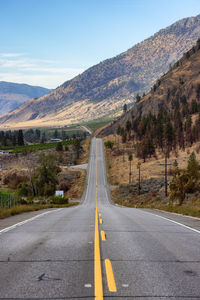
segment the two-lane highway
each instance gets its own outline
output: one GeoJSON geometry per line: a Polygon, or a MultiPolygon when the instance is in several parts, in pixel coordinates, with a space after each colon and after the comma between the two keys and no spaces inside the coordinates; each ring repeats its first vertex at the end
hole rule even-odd
{"type": "Polygon", "coordinates": [[[118,207],[113,205],[109,199],[107,188],[102,140],[93,138],[91,146],[90,162],[88,168],[88,180],[83,203],[76,207],[56,210],[25,223],[0,233],[0,299],[116,299],[200,299],[200,231],[190,229],[170,220],[142,210],[118,207]]]}

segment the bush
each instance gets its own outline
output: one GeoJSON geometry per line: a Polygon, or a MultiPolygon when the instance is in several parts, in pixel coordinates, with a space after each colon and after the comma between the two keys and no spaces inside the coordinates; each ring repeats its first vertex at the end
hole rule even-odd
{"type": "Polygon", "coordinates": [[[15,173],[11,173],[7,175],[6,175],[3,180],[4,184],[8,185],[9,188],[13,189],[17,189],[19,184],[23,182],[28,180],[28,177],[24,175],[19,175],[15,173]]]}
{"type": "Polygon", "coordinates": [[[71,184],[70,180],[63,180],[61,181],[60,181],[57,187],[58,190],[64,190],[62,191],[66,192],[70,189],[71,185],[71,184]]]}
{"type": "Polygon", "coordinates": [[[60,196],[55,196],[51,197],[51,202],[54,204],[68,204],[68,198],[67,198],[60,196]]]}
{"type": "Polygon", "coordinates": [[[17,188],[17,192],[18,196],[23,197],[33,196],[31,195],[33,194],[32,191],[31,187],[27,182],[23,182],[19,184],[17,188]]]}
{"type": "Polygon", "coordinates": [[[114,143],[114,142],[109,140],[105,142],[104,143],[105,147],[108,148],[112,150],[114,143]]]}
{"type": "Polygon", "coordinates": [[[56,151],[63,151],[63,147],[62,142],[58,142],[56,146],[56,151]]]}

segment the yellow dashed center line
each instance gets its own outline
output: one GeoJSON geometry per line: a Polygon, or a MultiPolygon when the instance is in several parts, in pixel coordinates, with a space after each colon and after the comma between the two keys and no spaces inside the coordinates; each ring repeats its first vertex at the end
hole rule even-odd
{"type": "MultiPolygon", "coordinates": [[[[103,222],[99,208],[97,207],[98,193],[98,175],[97,152],[98,148],[96,143],[96,200],[95,221],[95,226],[94,247],[94,295],[95,300],[103,300],[103,286],[102,279],[101,258],[100,251],[99,232],[99,222],[100,224],[104,223],[103,222]]],[[[105,259],[105,268],[107,280],[108,288],[110,292],[116,292],[117,290],[111,262],[109,259],[105,259]]],[[[101,232],[101,237],[102,241],[106,241],[106,237],[105,233],[102,229],[101,232]]]]}
{"type": "Polygon", "coordinates": [[[106,241],[106,236],[104,231],[102,229],[101,233],[101,237],[102,241],[106,241]]]}
{"type": "Polygon", "coordinates": [[[108,288],[110,292],[115,292],[117,291],[114,277],[111,261],[109,259],[105,259],[105,264],[106,272],[107,280],[108,288]]]}
{"type": "MultiPolygon", "coordinates": [[[[96,201],[95,220],[95,235],[94,240],[95,238],[94,245],[95,243],[94,248],[94,291],[95,299],[98,300],[103,300],[103,288],[102,279],[101,260],[100,251],[99,236],[98,217],[97,198],[98,198],[97,187],[96,188],[96,201]]],[[[97,184],[97,158],[96,160],[96,186],[97,184]]]]}

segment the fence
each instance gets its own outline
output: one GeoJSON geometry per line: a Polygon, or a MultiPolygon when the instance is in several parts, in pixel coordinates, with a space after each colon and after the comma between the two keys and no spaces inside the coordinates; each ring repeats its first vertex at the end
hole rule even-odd
{"type": "Polygon", "coordinates": [[[0,209],[7,208],[11,208],[11,207],[19,205],[19,201],[18,197],[17,197],[14,195],[6,193],[4,194],[0,193],[0,209]]]}

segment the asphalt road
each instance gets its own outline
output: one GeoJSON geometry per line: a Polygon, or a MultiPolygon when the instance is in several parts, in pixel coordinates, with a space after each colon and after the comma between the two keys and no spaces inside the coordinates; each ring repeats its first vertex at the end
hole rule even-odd
{"type": "Polygon", "coordinates": [[[90,161],[88,167],[88,182],[82,203],[76,207],[54,210],[32,216],[32,219],[10,227],[3,228],[2,222],[0,222],[0,299],[118,299],[200,299],[200,230],[200,220],[160,212],[118,207],[113,205],[110,201],[105,174],[105,169],[102,140],[93,138],[91,148],[90,161]]]}

